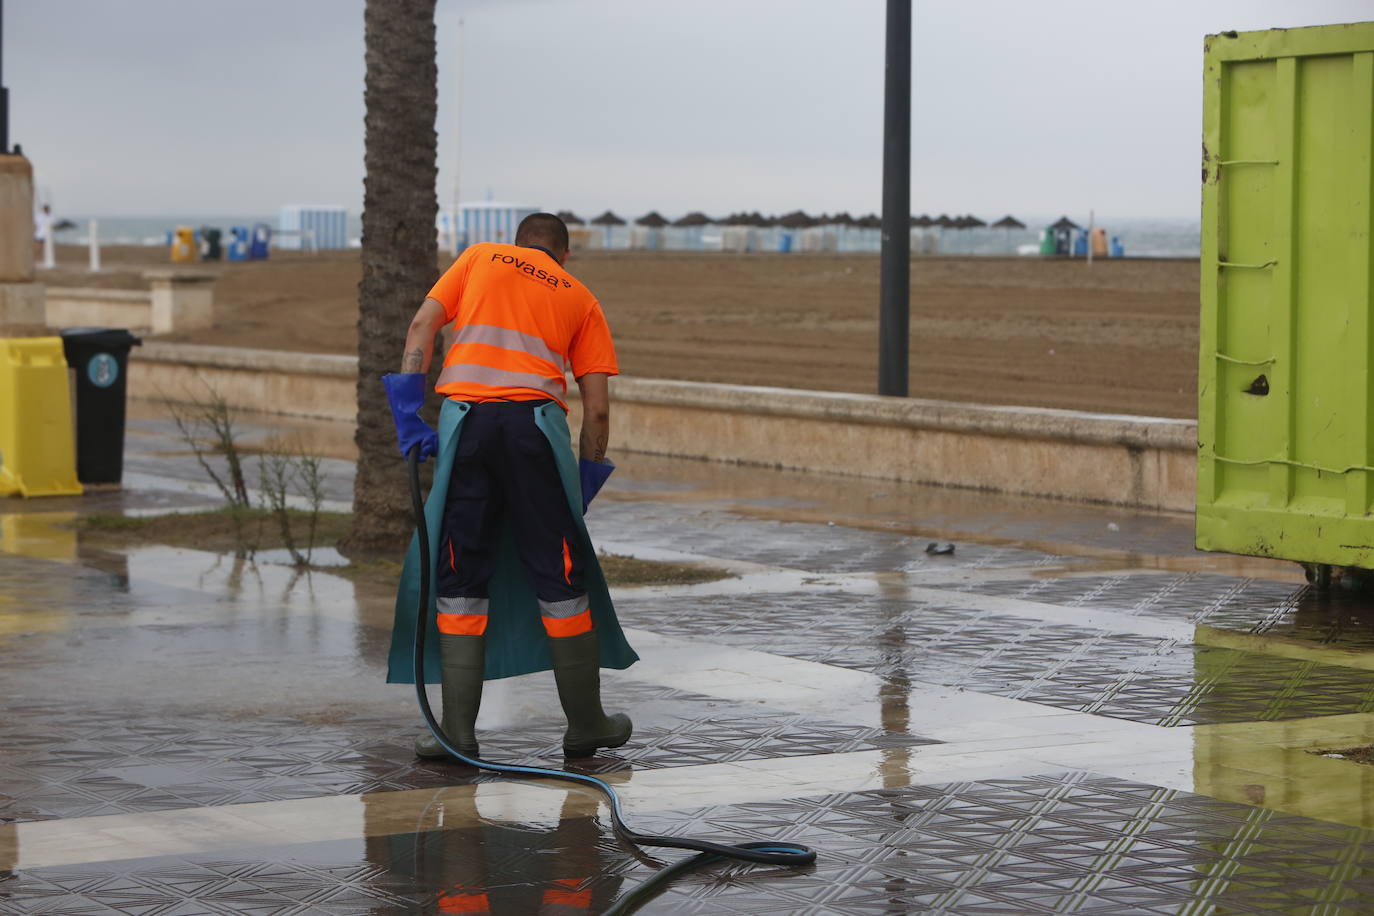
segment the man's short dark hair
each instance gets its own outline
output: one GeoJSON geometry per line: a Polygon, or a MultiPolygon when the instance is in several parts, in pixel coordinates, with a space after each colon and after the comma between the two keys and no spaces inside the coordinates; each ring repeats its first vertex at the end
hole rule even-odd
{"type": "Polygon", "coordinates": [[[556,255],[560,255],[569,249],[569,235],[567,227],[563,220],[553,213],[540,212],[527,215],[518,227],[514,243],[521,246],[538,246],[546,248],[556,255]]]}

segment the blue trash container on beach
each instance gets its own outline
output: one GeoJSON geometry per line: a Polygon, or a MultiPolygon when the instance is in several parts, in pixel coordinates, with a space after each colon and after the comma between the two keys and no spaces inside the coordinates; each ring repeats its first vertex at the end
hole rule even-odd
{"type": "Polygon", "coordinates": [[[266,223],[259,223],[254,225],[248,255],[250,260],[268,259],[269,251],[271,235],[271,226],[266,223]]]}
{"type": "Polygon", "coordinates": [[[1074,238],[1072,253],[1073,257],[1086,257],[1088,253],[1088,232],[1082,231],[1074,238]]]}
{"type": "Polygon", "coordinates": [[[226,246],[226,256],[229,261],[244,261],[249,259],[249,229],[245,226],[235,226],[230,229],[230,238],[226,246]]]}

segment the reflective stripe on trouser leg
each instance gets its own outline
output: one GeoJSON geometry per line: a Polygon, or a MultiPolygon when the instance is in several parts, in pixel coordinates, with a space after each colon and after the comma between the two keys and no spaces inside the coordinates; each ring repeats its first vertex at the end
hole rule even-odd
{"type": "Polygon", "coordinates": [[[436,625],[439,633],[449,635],[484,635],[487,626],[489,603],[489,598],[455,597],[441,597],[437,598],[437,610],[436,625]]]}
{"type": "Polygon", "coordinates": [[[548,635],[555,638],[579,635],[593,629],[588,598],[585,594],[577,597],[560,601],[546,601],[542,599],[538,601],[542,622],[548,635]]]}

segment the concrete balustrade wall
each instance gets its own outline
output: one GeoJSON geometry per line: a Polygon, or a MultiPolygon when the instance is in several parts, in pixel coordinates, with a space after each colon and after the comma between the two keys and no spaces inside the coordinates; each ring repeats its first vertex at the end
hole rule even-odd
{"type": "MultiPolygon", "coordinates": [[[[1062,410],[990,406],[851,394],[619,377],[613,380],[613,443],[616,450],[923,483],[1171,511],[1193,511],[1197,424],[1184,420],[1091,414],[1062,410]]],[[[211,386],[234,407],[350,422],[355,420],[356,360],[352,357],[156,344],[134,350],[130,381],[132,397],[204,396],[211,386]]]]}
{"type": "Polygon", "coordinates": [[[144,290],[127,290],[75,287],[51,287],[47,289],[45,309],[46,323],[53,328],[90,327],[123,328],[144,331],[151,329],[151,292],[144,290]]]}
{"type": "Polygon", "coordinates": [[[179,269],[159,269],[143,272],[150,288],[143,290],[73,287],[49,287],[46,292],[45,316],[47,325],[54,328],[81,327],[101,327],[124,328],[139,332],[166,333],[212,327],[214,319],[213,291],[216,278],[213,274],[179,269]]]}
{"type": "Polygon", "coordinates": [[[204,402],[212,393],[224,398],[231,407],[290,416],[350,422],[356,422],[357,358],[333,355],[148,342],[132,350],[129,374],[129,397],[151,400],[169,400],[175,403],[204,402]]]}

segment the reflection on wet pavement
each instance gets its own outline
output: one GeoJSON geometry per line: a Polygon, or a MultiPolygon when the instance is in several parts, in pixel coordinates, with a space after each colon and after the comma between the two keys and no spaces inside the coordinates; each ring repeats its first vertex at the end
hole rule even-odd
{"type": "Polygon", "coordinates": [[[692,616],[673,616],[669,599],[637,601],[625,612],[626,621],[670,635],[697,638],[870,672],[896,682],[946,685],[1067,709],[1164,725],[1302,717],[1374,710],[1374,672],[1297,661],[1146,636],[1034,622],[992,613],[939,607],[916,601],[898,602],[838,591],[700,599],[692,616]],[[777,607],[785,607],[790,630],[778,633],[777,607]]]}
{"type": "MultiPolygon", "coordinates": [[[[1091,774],[1071,773],[850,793],[781,802],[718,806],[640,816],[645,828],[670,833],[788,839],[826,850],[815,866],[800,870],[748,870],[727,866],[687,876],[671,887],[644,912],[750,914],[1170,912],[1359,912],[1374,883],[1374,832],[1091,774]]],[[[519,913],[603,912],[616,897],[652,872],[610,836],[604,821],[552,806],[539,817],[514,819],[499,809],[487,811],[478,797],[465,826],[379,834],[365,828],[372,810],[364,801],[360,838],[262,847],[253,850],[31,869],[0,886],[0,903],[21,912],[112,912],[226,913],[248,911],[304,913],[476,912],[519,913]]]]}
{"type": "MultiPolygon", "coordinates": [[[[11,798],[0,797],[0,823],[153,811],[340,794],[355,794],[440,786],[486,778],[463,766],[416,761],[410,744],[415,732],[403,720],[350,718],[345,724],[325,724],[278,716],[228,722],[182,713],[172,719],[134,718],[124,710],[80,711],[54,704],[12,705],[12,722],[0,723],[0,783],[11,798]]],[[[792,713],[756,709],[666,687],[630,683],[617,687],[616,696],[635,710],[638,729],[632,746],[575,763],[573,768],[594,774],[926,745],[932,741],[876,728],[813,719],[792,713]]],[[[522,723],[522,731],[497,733],[484,741],[484,751],[494,759],[536,765],[561,764],[562,720],[553,718],[557,697],[546,696],[542,715],[522,723]]]]}
{"type": "MultiPolygon", "coordinates": [[[[705,585],[621,590],[617,606],[644,661],[605,678],[607,701],[635,716],[635,741],[578,765],[619,785],[636,828],[723,838],[789,839],[818,847],[822,859],[803,873],[720,867],[681,880],[644,910],[663,913],[1148,912],[1357,912],[1374,889],[1374,770],[1310,751],[1374,743],[1374,602],[1347,594],[1315,594],[1290,567],[1190,554],[1188,519],[902,486],[627,456],[589,521],[603,544],[623,553],[721,562],[740,575],[705,585]],[[927,554],[934,539],[957,541],[953,556],[927,554]]],[[[455,765],[415,761],[409,745],[419,725],[409,688],[382,685],[392,597],[388,588],[180,548],[93,549],[72,524],[78,513],[168,511],[207,505],[195,468],[162,417],[136,414],[128,459],[134,485],[78,498],[0,506],[0,913],[189,913],[600,912],[658,867],[613,839],[594,798],[562,787],[507,782],[455,765]]],[[[478,725],[485,753],[496,759],[558,765],[562,720],[548,675],[490,683],[478,725]]],[[[330,496],[346,502],[352,474],[336,431],[321,431],[340,451],[330,496]]]]}

